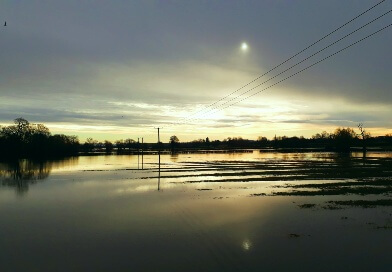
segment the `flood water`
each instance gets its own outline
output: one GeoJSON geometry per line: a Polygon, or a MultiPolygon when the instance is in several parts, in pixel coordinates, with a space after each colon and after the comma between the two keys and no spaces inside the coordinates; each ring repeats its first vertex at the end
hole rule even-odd
{"type": "Polygon", "coordinates": [[[254,151],[250,153],[209,154],[147,155],[142,158],[136,155],[122,156],[84,156],[55,161],[35,162],[24,160],[16,162],[0,162],[0,271],[270,271],[389,271],[392,266],[392,206],[386,205],[371,207],[330,205],[328,201],[392,200],[390,181],[392,170],[392,153],[369,153],[364,159],[360,153],[344,156],[328,153],[262,153],[254,151]],[[348,182],[382,181],[382,188],[366,184],[359,190],[349,184],[350,191],[341,190],[348,182]],[[326,188],[311,188],[304,193],[304,189],[315,184],[331,184],[326,188]],[[338,188],[337,182],[345,185],[338,188]]]}

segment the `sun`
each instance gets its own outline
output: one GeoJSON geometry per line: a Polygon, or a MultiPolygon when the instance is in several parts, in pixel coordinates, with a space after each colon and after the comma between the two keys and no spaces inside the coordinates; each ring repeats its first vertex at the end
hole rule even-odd
{"type": "Polygon", "coordinates": [[[248,50],[248,46],[246,42],[243,42],[241,45],[241,50],[243,51],[247,51],[248,50]]]}

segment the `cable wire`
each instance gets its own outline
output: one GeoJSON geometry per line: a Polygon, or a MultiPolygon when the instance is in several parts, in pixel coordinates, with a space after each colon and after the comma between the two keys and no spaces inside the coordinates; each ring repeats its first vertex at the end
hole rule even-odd
{"type": "MultiPolygon", "coordinates": [[[[325,47],[316,52],[302,60],[293,65],[272,77],[267,80],[248,90],[227,101],[220,105],[216,107],[211,108],[211,109],[200,116],[198,117],[187,119],[191,121],[195,119],[199,119],[214,110],[220,108],[224,105],[232,101],[237,99],[245,94],[246,94],[258,87],[268,82],[282,74],[288,71],[309,59],[322,52],[328,48],[334,45],[353,34],[367,26],[386,15],[392,12],[392,10],[390,10],[385,13],[372,20],[360,27],[351,32],[325,47]]],[[[187,123],[185,120],[184,122],[183,122],[179,124],[187,123]]]]}
{"type": "MultiPolygon", "coordinates": [[[[355,45],[365,40],[382,31],[392,26],[392,24],[390,24],[357,41],[347,46],[328,56],[310,65],[291,75],[267,87],[252,94],[221,109],[217,109],[216,111],[212,112],[212,114],[232,106],[252,97],[260,93],[261,92],[271,88],[290,78],[299,74],[316,65],[338,54],[355,45]]],[[[256,86],[251,89],[252,90],[259,87],[261,84],[256,86]]],[[[199,119],[201,118],[196,118],[199,119]]]]}
{"type": "Polygon", "coordinates": [[[331,35],[357,19],[381,4],[387,0],[382,0],[353,18],[334,30],[324,36],[311,44],[305,48],[295,54],[271,69],[265,73],[261,75],[244,85],[233,92],[227,95],[213,103],[198,111],[192,114],[187,117],[183,117],[182,120],[186,120],[195,115],[215,105],[225,99],[236,93],[264,76],[268,74],[289,61],[300,54],[317,44],[331,35]]]}

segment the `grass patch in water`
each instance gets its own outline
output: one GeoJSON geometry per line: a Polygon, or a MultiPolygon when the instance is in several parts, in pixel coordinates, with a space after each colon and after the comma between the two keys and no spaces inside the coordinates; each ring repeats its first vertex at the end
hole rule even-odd
{"type": "Polygon", "coordinates": [[[392,180],[388,178],[389,179],[377,179],[354,181],[338,182],[315,184],[288,184],[280,186],[274,186],[274,188],[289,188],[296,189],[289,191],[273,192],[272,195],[287,196],[314,196],[337,195],[346,195],[350,194],[357,195],[378,195],[382,194],[384,195],[388,195],[392,193],[392,180]],[[309,190],[295,190],[297,189],[311,189],[309,190]]]}
{"type": "Polygon", "coordinates": [[[358,200],[338,201],[329,201],[326,203],[334,204],[332,205],[346,206],[350,206],[366,208],[374,208],[378,206],[392,206],[392,199],[380,199],[376,200],[358,200]]]}
{"type": "Polygon", "coordinates": [[[254,194],[249,195],[251,196],[265,196],[268,194],[264,193],[258,193],[254,194]]]}
{"type": "Polygon", "coordinates": [[[301,204],[297,206],[301,208],[304,209],[315,208],[316,206],[316,204],[301,204]]]}

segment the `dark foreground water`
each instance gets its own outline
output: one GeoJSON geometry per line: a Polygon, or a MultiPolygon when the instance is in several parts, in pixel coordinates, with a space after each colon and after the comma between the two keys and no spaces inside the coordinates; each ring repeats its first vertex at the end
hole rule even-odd
{"type": "Polygon", "coordinates": [[[361,153],[343,157],[328,153],[302,154],[254,153],[241,154],[200,154],[162,155],[160,166],[158,156],[148,155],[143,158],[136,156],[104,156],[72,158],[60,161],[40,162],[23,161],[0,164],[0,271],[390,271],[392,267],[392,206],[388,204],[391,199],[392,153],[370,153],[364,159],[361,153]]]}

